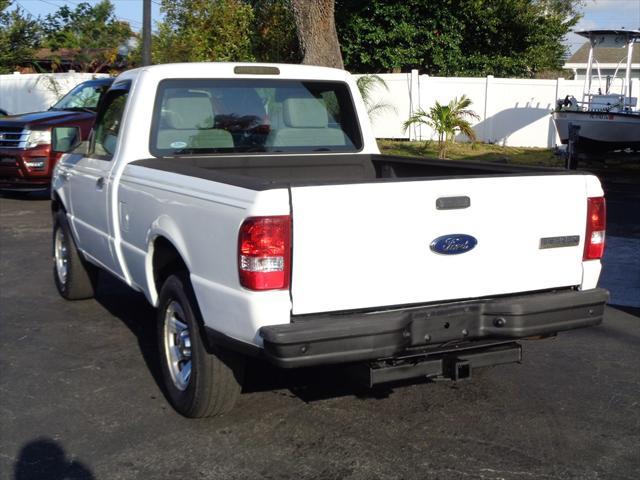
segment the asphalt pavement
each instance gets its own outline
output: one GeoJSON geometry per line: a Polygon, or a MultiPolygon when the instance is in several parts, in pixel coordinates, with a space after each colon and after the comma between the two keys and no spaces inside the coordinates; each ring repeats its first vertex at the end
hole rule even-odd
{"type": "Polygon", "coordinates": [[[97,299],[70,303],[58,297],[52,280],[50,255],[51,227],[48,201],[42,196],[0,198],[0,479],[333,479],[640,479],[640,310],[635,304],[640,275],[633,265],[640,257],[634,247],[640,240],[640,179],[602,172],[609,197],[609,234],[623,242],[610,248],[602,282],[613,291],[618,306],[609,306],[602,326],[561,334],[555,339],[523,342],[524,363],[473,371],[473,379],[455,384],[446,382],[418,382],[366,391],[353,386],[335,367],[286,374],[257,364],[250,365],[247,385],[235,411],[220,418],[201,420],[183,419],[170,408],[159,387],[154,338],[154,313],[142,297],[107,275],[101,275],[97,299]]]}

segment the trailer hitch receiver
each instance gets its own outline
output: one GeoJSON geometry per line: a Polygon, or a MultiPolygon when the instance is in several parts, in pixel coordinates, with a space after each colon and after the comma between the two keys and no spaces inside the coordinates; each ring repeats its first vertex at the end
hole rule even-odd
{"type": "Polygon", "coordinates": [[[445,377],[447,377],[454,381],[466,380],[471,378],[471,363],[467,360],[462,360],[458,358],[453,358],[446,363],[445,372],[445,377]]]}

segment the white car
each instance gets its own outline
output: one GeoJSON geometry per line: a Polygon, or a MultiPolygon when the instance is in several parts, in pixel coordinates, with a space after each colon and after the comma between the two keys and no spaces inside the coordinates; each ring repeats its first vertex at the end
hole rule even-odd
{"type": "Polygon", "coordinates": [[[101,105],[90,141],[80,144],[74,127],[53,130],[54,149],[67,152],[56,169],[52,192],[54,219],[54,278],[61,295],[69,300],[92,297],[98,268],[105,270],[143,294],[158,310],[158,341],[167,393],[173,406],[186,417],[211,416],[231,409],[241,389],[244,360],[250,354],[285,368],[341,363],[366,385],[419,377],[468,378],[474,367],[521,361],[521,348],[515,339],[545,336],[601,323],[608,292],[596,288],[604,246],[605,202],[598,178],[584,173],[486,163],[415,159],[380,155],[364,105],[352,76],[342,70],[296,65],[211,63],[150,66],[125,72],[116,79],[101,105]]]}

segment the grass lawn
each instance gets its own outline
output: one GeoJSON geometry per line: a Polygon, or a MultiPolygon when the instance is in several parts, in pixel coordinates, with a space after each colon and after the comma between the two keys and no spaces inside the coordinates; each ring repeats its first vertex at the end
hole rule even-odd
{"type": "MultiPolygon", "coordinates": [[[[493,144],[479,143],[474,144],[466,143],[455,143],[448,147],[447,157],[452,160],[472,160],[504,162],[511,164],[556,167],[563,168],[565,163],[564,156],[555,154],[553,149],[538,148],[508,147],[493,144]]],[[[640,173],[640,153],[631,153],[618,152],[605,154],[599,157],[581,158],[579,168],[597,173],[601,170],[618,170],[632,174],[636,176],[640,173]]],[[[384,140],[377,140],[382,154],[407,156],[437,158],[437,142],[433,141],[426,144],[422,141],[384,140]]]]}
{"type": "MultiPolygon", "coordinates": [[[[466,143],[455,143],[448,147],[447,157],[452,160],[470,160],[497,161],[518,164],[563,167],[564,163],[564,157],[555,155],[553,149],[508,147],[492,144],[478,143],[474,144],[466,143]]],[[[425,141],[377,140],[382,154],[408,156],[420,156],[437,158],[437,141],[430,142],[425,146],[425,141]]]]}

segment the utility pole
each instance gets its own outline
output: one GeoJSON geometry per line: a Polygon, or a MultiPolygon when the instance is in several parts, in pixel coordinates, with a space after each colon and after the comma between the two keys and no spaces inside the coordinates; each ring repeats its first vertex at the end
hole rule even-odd
{"type": "Polygon", "coordinates": [[[143,0],[143,16],[142,39],[142,65],[144,66],[151,65],[151,0],[143,0]]]}

